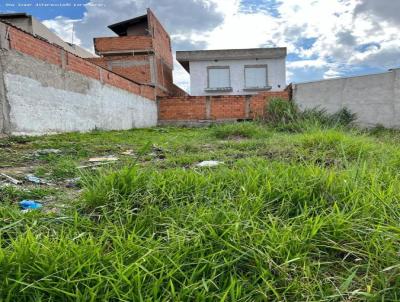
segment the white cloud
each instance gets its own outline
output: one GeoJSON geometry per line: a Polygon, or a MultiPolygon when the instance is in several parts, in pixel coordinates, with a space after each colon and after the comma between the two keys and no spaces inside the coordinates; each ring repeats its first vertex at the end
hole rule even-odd
{"type": "MultiPolygon", "coordinates": [[[[303,59],[313,58],[323,72],[323,77],[327,78],[345,75],[357,69],[358,73],[371,68],[384,70],[400,64],[400,55],[396,59],[394,54],[400,52],[400,33],[394,22],[382,21],[381,17],[374,15],[374,10],[370,9],[367,13],[355,14],[356,8],[365,1],[372,2],[368,0],[333,0],[328,2],[320,0],[307,2],[296,0],[285,0],[280,7],[281,18],[285,20],[287,28],[297,28],[301,29],[293,34],[286,32],[285,38],[293,52],[303,59]],[[309,37],[317,38],[315,43],[310,49],[302,50],[298,45],[294,45],[291,41],[296,39],[297,34],[300,38],[309,37]],[[362,46],[372,43],[376,46],[362,51],[362,46]]],[[[293,64],[289,64],[289,68],[300,68],[301,64],[306,68],[310,68],[308,59],[306,62],[298,61],[293,64]]],[[[378,2],[389,4],[395,1],[389,0],[382,0],[378,2]]],[[[298,80],[307,80],[302,73],[303,78],[298,80]]]]}
{"type": "Polygon", "coordinates": [[[320,68],[324,67],[327,63],[324,60],[320,59],[316,59],[314,60],[303,60],[287,62],[287,67],[291,69],[308,68],[320,68]]]}
{"type": "Polygon", "coordinates": [[[43,24],[49,28],[65,41],[69,43],[73,43],[79,45],[81,45],[81,41],[77,36],[75,31],[74,30],[74,23],[80,22],[82,20],[75,20],[66,18],[66,17],[59,16],[54,19],[41,21],[43,24]]]}
{"type": "Polygon", "coordinates": [[[279,26],[275,19],[264,12],[254,13],[255,14],[239,13],[226,16],[222,24],[207,35],[208,48],[211,49],[238,48],[253,48],[260,47],[264,44],[275,44],[280,42],[274,40],[273,37],[277,31],[279,26]]]}
{"type": "Polygon", "coordinates": [[[337,70],[333,69],[328,69],[324,74],[324,79],[336,78],[341,76],[343,74],[337,70]]]}

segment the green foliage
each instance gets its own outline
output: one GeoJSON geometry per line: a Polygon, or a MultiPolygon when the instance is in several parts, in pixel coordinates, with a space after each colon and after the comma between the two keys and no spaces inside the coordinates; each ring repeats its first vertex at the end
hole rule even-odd
{"type": "Polygon", "coordinates": [[[298,120],[299,116],[299,112],[297,107],[293,102],[284,100],[277,98],[270,100],[267,109],[267,121],[273,124],[287,124],[292,123],[298,120]]]}
{"type": "Polygon", "coordinates": [[[33,137],[25,136],[12,136],[7,139],[10,142],[17,144],[26,144],[34,140],[34,138],[33,137]]]}
{"type": "Polygon", "coordinates": [[[351,112],[348,108],[345,107],[343,108],[332,115],[330,117],[332,121],[332,123],[341,125],[346,126],[351,125],[357,118],[356,114],[351,112]]]}
{"type": "Polygon", "coordinates": [[[327,127],[325,128],[350,126],[356,119],[356,115],[352,113],[346,108],[344,108],[333,114],[329,114],[323,109],[313,108],[300,111],[294,102],[278,99],[274,99],[269,102],[267,109],[266,119],[265,121],[270,124],[276,129],[291,132],[301,132],[310,129],[322,127],[327,127]]]}
{"type": "Polygon", "coordinates": [[[397,132],[394,130],[385,128],[382,124],[378,124],[380,125],[377,125],[371,129],[370,129],[369,133],[372,135],[378,135],[376,136],[384,135],[386,133],[390,132],[394,134],[397,132]]]}

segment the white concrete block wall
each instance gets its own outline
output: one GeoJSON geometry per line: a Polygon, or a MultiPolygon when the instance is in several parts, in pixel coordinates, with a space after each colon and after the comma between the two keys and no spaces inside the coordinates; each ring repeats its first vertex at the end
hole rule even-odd
{"type": "Polygon", "coordinates": [[[244,71],[245,65],[268,65],[268,85],[272,87],[271,91],[283,91],[286,87],[286,61],[284,57],[280,59],[238,60],[218,60],[217,62],[213,61],[190,61],[190,69],[191,95],[195,96],[212,95],[241,95],[256,94],[258,91],[244,91],[245,86],[244,71]],[[208,78],[207,67],[212,66],[230,66],[230,72],[232,92],[223,92],[219,91],[215,92],[206,92],[205,90],[208,85],[208,78]]]}
{"type": "Polygon", "coordinates": [[[7,95],[10,106],[10,122],[13,134],[37,134],[78,131],[89,131],[94,129],[117,130],[154,126],[157,122],[157,110],[155,102],[113,87],[102,85],[95,80],[91,81],[89,89],[84,94],[41,85],[42,83],[23,76],[11,74],[5,74],[5,82],[7,89],[7,95]]]}
{"type": "Polygon", "coordinates": [[[61,68],[13,51],[9,51],[1,56],[3,70],[0,70],[2,75],[4,89],[0,96],[7,104],[7,112],[3,112],[4,120],[7,120],[8,129],[4,132],[15,135],[37,135],[76,131],[89,131],[94,129],[115,130],[122,130],[134,128],[151,127],[157,125],[157,106],[156,102],[109,85],[105,85],[98,81],[73,72],[67,71],[61,68]]]}
{"type": "Polygon", "coordinates": [[[333,113],[345,107],[357,115],[359,125],[366,127],[372,127],[378,125],[382,125],[386,127],[400,128],[400,68],[386,73],[355,77],[332,79],[306,83],[293,84],[293,99],[299,105],[300,109],[309,109],[317,107],[326,109],[328,112],[333,113]]]}

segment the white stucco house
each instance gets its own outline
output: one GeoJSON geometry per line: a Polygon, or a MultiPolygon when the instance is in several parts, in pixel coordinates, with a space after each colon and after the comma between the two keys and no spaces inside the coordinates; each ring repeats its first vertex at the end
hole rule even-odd
{"type": "Polygon", "coordinates": [[[177,51],[176,56],[177,60],[190,75],[190,79],[191,95],[195,96],[220,95],[244,95],[255,94],[261,91],[283,91],[286,87],[286,61],[287,49],[283,47],[281,48],[234,49],[224,50],[177,51]]]}

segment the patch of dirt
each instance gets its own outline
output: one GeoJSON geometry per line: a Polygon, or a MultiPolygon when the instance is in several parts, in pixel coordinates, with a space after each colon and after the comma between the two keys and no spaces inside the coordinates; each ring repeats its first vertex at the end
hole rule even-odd
{"type": "Polygon", "coordinates": [[[344,166],[341,160],[329,158],[319,158],[315,160],[315,164],[319,166],[328,168],[331,167],[342,167],[344,166]]]}
{"type": "Polygon", "coordinates": [[[25,175],[33,172],[37,166],[25,166],[21,167],[6,167],[0,168],[0,173],[6,174],[12,176],[18,176],[22,175],[25,176],[25,175]]]}
{"type": "Polygon", "coordinates": [[[64,210],[70,207],[74,200],[77,200],[80,196],[82,192],[81,190],[65,190],[63,191],[64,195],[63,197],[57,196],[48,196],[44,198],[41,202],[42,202],[44,206],[43,209],[46,213],[50,213],[61,214],[63,210],[64,210]]]}
{"type": "Polygon", "coordinates": [[[157,159],[162,160],[166,159],[165,151],[160,147],[153,145],[151,151],[152,151],[149,155],[157,159]]]}

